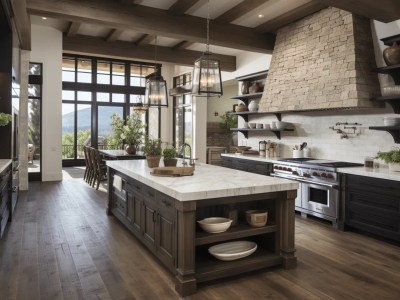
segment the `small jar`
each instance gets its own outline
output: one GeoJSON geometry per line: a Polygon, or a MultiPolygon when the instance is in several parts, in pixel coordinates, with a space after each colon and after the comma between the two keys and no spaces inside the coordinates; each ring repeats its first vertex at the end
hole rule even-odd
{"type": "Polygon", "coordinates": [[[374,158],[372,157],[366,157],[364,160],[364,166],[367,168],[373,168],[374,166],[374,158]]]}

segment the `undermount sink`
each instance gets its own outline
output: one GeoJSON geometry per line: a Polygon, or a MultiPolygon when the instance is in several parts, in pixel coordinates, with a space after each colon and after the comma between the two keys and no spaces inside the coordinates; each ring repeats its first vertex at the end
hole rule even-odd
{"type": "Polygon", "coordinates": [[[161,167],[153,168],[150,174],[156,176],[168,176],[172,177],[185,176],[189,176],[193,175],[194,171],[194,167],[190,167],[182,166],[180,167],[161,167]]]}

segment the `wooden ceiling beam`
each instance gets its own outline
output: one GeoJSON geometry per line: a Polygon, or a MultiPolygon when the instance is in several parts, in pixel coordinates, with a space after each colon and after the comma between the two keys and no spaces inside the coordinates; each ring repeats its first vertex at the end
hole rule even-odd
{"type": "Polygon", "coordinates": [[[110,42],[115,42],[121,35],[124,31],[120,29],[112,29],[108,34],[105,39],[105,41],[110,42]]]}
{"type": "Polygon", "coordinates": [[[172,49],[176,50],[177,49],[185,49],[194,44],[193,42],[186,41],[182,41],[176,44],[177,45],[172,46],[172,49]]]}
{"type": "Polygon", "coordinates": [[[20,47],[23,50],[31,50],[31,24],[30,17],[27,12],[27,5],[26,0],[17,0],[9,2],[12,4],[12,13],[10,17],[13,18],[17,33],[19,41],[20,47]]]}
{"type": "MultiPolygon", "coordinates": [[[[128,5],[112,1],[96,0],[88,0],[84,1],[72,0],[55,1],[49,0],[30,0],[28,4],[28,12],[35,15],[40,15],[69,21],[85,23],[109,27],[119,29],[137,31],[148,34],[156,35],[194,42],[205,43],[206,39],[205,29],[206,25],[205,19],[187,15],[177,16],[169,13],[165,10],[137,5],[128,5]]],[[[231,24],[221,24],[212,21],[210,27],[210,44],[225,47],[248,51],[263,53],[271,53],[274,47],[275,37],[271,34],[261,34],[250,28],[231,24]]]]}
{"type": "MultiPolygon", "coordinates": [[[[64,36],[63,39],[63,50],[65,53],[80,54],[95,56],[111,57],[115,58],[124,59],[143,60],[154,61],[154,45],[145,45],[137,46],[132,43],[123,41],[118,41],[111,43],[106,42],[104,39],[85,36],[70,37],[64,36]]],[[[161,62],[166,62],[180,65],[193,66],[194,61],[202,55],[202,52],[198,51],[173,49],[168,47],[158,46],[157,49],[157,60],[161,62]]],[[[215,57],[219,59],[221,63],[221,70],[231,72],[236,70],[236,57],[232,56],[215,54],[215,57]]]]}
{"type": "Polygon", "coordinates": [[[386,23],[394,21],[400,19],[400,0],[354,0],[350,1],[346,0],[318,0],[323,4],[334,7],[344,10],[366,17],[380,21],[386,23]]]}
{"type": "Polygon", "coordinates": [[[134,43],[136,46],[142,45],[146,45],[151,43],[155,38],[155,36],[154,35],[144,34],[142,36],[137,39],[134,43]]]}
{"type": "Polygon", "coordinates": [[[240,3],[216,18],[215,21],[222,23],[229,23],[235,20],[254,9],[265,3],[269,1],[270,0],[244,0],[244,1],[240,3]]]}
{"type": "Polygon", "coordinates": [[[66,34],[68,37],[72,37],[76,36],[78,32],[81,25],[81,23],[77,22],[71,22],[71,23],[68,28],[66,34]]]}
{"type": "Polygon", "coordinates": [[[320,3],[320,1],[312,1],[307,3],[285,13],[260,25],[255,28],[256,31],[261,33],[266,32],[274,32],[281,27],[289,24],[327,7],[325,4],[320,3]]]}
{"type": "Polygon", "coordinates": [[[167,11],[176,15],[183,15],[184,13],[198,2],[201,0],[177,0],[167,11]]]}

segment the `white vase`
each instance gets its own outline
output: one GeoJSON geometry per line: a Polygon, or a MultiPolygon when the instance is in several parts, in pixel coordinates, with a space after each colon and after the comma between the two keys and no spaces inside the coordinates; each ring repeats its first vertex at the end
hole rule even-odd
{"type": "Polygon", "coordinates": [[[259,106],[257,102],[254,100],[253,100],[249,103],[248,107],[249,111],[254,112],[258,111],[259,106]]]}
{"type": "Polygon", "coordinates": [[[392,171],[400,172],[400,163],[391,163],[387,164],[389,165],[389,170],[392,171]]]}

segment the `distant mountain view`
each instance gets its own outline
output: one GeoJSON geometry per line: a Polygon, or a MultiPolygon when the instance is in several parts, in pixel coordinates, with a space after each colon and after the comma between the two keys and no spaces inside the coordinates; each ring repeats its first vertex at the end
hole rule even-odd
{"type": "MultiPolygon", "coordinates": [[[[112,107],[108,107],[102,106],[99,112],[99,125],[98,123],[99,131],[99,135],[106,136],[111,134],[112,130],[110,125],[111,121],[111,114],[121,111],[122,115],[122,108],[112,107]]],[[[91,108],[87,108],[78,111],[78,130],[87,130],[91,128],[91,108]]],[[[66,114],[62,115],[62,133],[64,134],[69,132],[73,132],[74,128],[74,111],[66,114]]]]}

